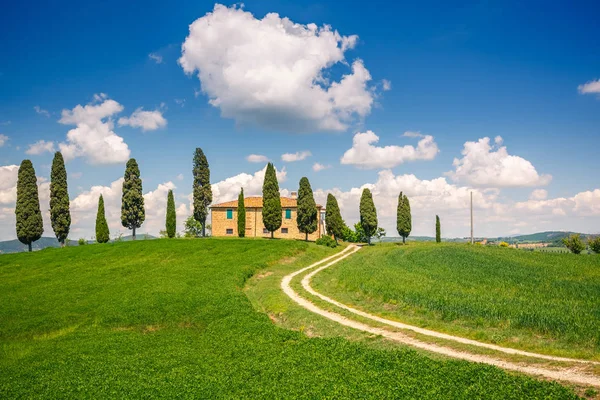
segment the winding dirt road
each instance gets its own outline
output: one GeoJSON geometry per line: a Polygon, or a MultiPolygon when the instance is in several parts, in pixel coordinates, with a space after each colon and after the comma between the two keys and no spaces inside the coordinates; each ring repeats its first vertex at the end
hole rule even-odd
{"type": "Polygon", "coordinates": [[[435,344],[425,342],[394,331],[368,325],[346,317],[337,313],[320,308],[294,291],[291,286],[291,282],[295,277],[313,269],[316,269],[303,277],[302,286],[308,292],[329,303],[356,315],[400,329],[412,331],[423,335],[489,349],[501,352],[529,357],[554,361],[587,364],[600,364],[592,361],[550,356],[503,347],[437,332],[385,319],[347,306],[317,292],[310,285],[310,280],[314,275],[359,251],[361,247],[353,245],[348,247],[341,252],[285,276],[282,280],[281,287],[285,294],[302,307],[308,310],[345,326],[380,336],[417,348],[454,358],[493,365],[504,369],[542,377],[550,379],[570,382],[582,385],[588,385],[600,387],[600,378],[579,372],[574,368],[551,369],[507,361],[486,355],[475,354],[435,344]]]}

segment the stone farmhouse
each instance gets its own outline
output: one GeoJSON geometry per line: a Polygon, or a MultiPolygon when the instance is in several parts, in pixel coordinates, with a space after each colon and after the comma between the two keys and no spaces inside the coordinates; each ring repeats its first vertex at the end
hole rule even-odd
{"type": "MultiPolygon", "coordinates": [[[[237,237],[238,235],[237,223],[238,215],[237,209],[239,200],[235,200],[210,206],[211,214],[212,235],[222,237],[230,236],[237,237]]],[[[291,197],[281,197],[282,213],[282,223],[281,228],[274,232],[274,237],[278,238],[295,239],[305,240],[305,234],[299,231],[297,225],[297,195],[293,191],[291,197]]],[[[264,227],[262,220],[262,211],[263,201],[262,197],[246,197],[244,201],[246,212],[246,237],[270,237],[271,233],[264,227]]],[[[319,238],[325,233],[324,216],[324,208],[317,204],[317,230],[313,233],[309,235],[309,240],[314,241],[319,238]]]]}

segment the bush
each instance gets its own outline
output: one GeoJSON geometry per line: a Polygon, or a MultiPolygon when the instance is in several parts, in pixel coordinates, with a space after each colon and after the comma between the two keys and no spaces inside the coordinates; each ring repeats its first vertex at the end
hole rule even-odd
{"type": "Polygon", "coordinates": [[[338,247],[337,246],[337,244],[335,240],[329,236],[325,235],[322,236],[322,237],[316,240],[316,244],[318,245],[325,246],[332,248],[338,247]]]}
{"type": "Polygon", "coordinates": [[[577,254],[579,254],[587,247],[581,239],[579,234],[573,234],[568,237],[563,239],[563,243],[572,253],[577,254]]]}
{"type": "Polygon", "coordinates": [[[78,241],[79,246],[86,245],[87,243],[87,242],[84,238],[80,238],[78,241]]]}
{"type": "Polygon", "coordinates": [[[510,246],[509,245],[508,243],[503,241],[504,242],[500,242],[499,246],[502,247],[506,248],[510,246]]]}
{"type": "Polygon", "coordinates": [[[590,248],[594,253],[599,254],[600,254],[600,236],[595,236],[597,237],[592,237],[588,239],[588,244],[590,248]]]}

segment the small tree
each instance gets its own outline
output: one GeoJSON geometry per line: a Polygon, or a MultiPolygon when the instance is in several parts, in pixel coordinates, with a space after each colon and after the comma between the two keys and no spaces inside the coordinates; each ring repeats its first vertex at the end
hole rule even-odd
{"type": "Polygon", "coordinates": [[[44,231],[43,226],[43,220],[40,208],[37,180],[34,168],[30,160],[23,160],[18,171],[17,192],[17,199],[15,209],[17,237],[21,243],[26,244],[30,253],[32,250],[32,243],[40,239],[44,231]]]}
{"type": "Polygon", "coordinates": [[[50,214],[52,227],[59,242],[63,248],[69,233],[71,221],[69,206],[69,198],[67,182],[67,175],[63,157],[60,152],[56,152],[52,163],[50,189],[50,214]]]}
{"type": "Polygon", "coordinates": [[[208,214],[208,207],[212,202],[212,190],[210,182],[210,171],[208,161],[201,148],[196,148],[193,163],[193,191],[194,217],[202,226],[202,236],[206,236],[206,221],[208,214]]]}
{"type": "Polygon", "coordinates": [[[438,215],[436,215],[436,242],[439,243],[441,242],[441,232],[440,219],[438,215]]]}
{"type": "Polygon", "coordinates": [[[184,236],[188,238],[197,238],[201,236],[203,227],[202,227],[201,223],[197,221],[193,215],[186,219],[184,226],[184,236]]]}
{"type": "Polygon", "coordinates": [[[98,208],[95,228],[96,234],[96,241],[99,243],[107,243],[110,238],[110,234],[109,229],[105,215],[105,207],[103,197],[104,196],[100,195],[98,204],[98,208]]]}
{"type": "Polygon", "coordinates": [[[600,254],[600,236],[595,236],[597,237],[590,237],[588,240],[588,244],[590,248],[594,253],[599,254],[600,254]]]}
{"type": "Polygon", "coordinates": [[[128,229],[132,229],[132,239],[136,240],[136,229],[142,226],[145,218],[144,198],[142,192],[142,182],[138,165],[135,159],[131,158],[127,163],[124,176],[121,213],[121,221],[123,226],[128,229]]]}
{"type": "Polygon", "coordinates": [[[360,222],[363,229],[367,237],[367,241],[370,246],[371,243],[371,237],[376,233],[378,224],[377,215],[371,192],[368,188],[365,188],[362,193],[360,203],[360,222]]]}
{"type": "Polygon", "coordinates": [[[166,234],[168,238],[174,238],[176,235],[176,214],[174,196],[172,190],[169,190],[168,195],[166,217],[166,234]]]}
{"type": "Polygon", "coordinates": [[[405,243],[406,239],[410,234],[412,227],[412,220],[411,215],[410,204],[408,199],[401,191],[398,198],[397,217],[397,230],[399,234],[403,239],[403,243],[405,243]]]}
{"type": "Polygon", "coordinates": [[[343,238],[345,224],[341,216],[341,215],[337,200],[333,194],[329,193],[327,197],[326,207],[326,211],[325,220],[327,233],[334,236],[337,243],[338,238],[343,238]]]}
{"type": "Polygon", "coordinates": [[[571,235],[567,238],[563,238],[562,241],[565,246],[573,253],[576,254],[580,254],[584,249],[585,251],[586,246],[582,240],[581,239],[579,234],[574,234],[572,235],[571,235]]]}
{"type": "Polygon", "coordinates": [[[308,235],[315,232],[317,229],[318,212],[314,198],[313,192],[310,184],[308,178],[304,177],[299,181],[298,202],[297,223],[299,231],[305,234],[305,240],[308,241],[308,235]]]}
{"type": "Polygon", "coordinates": [[[278,182],[275,169],[272,163],[268,163],[265,174],[263,186],[263,208],[262,215],[263,223],[266,229],[271,232],[271,238],[274,238],[274,232],[280,228],[282,224],[282,209],[278,182]]]}
{"type": "Polygon", "coordinates": [[[246,214],[243,188],[242,188],[238,197],[237,219],[238,236],[241,238],[245,237],[246,223],[246,214]]]}

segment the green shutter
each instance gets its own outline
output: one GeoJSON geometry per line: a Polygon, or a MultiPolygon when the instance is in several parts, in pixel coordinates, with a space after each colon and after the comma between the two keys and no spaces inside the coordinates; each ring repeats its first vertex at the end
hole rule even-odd
{"type": "Polygon", "coordinates": [[[286,211],[285,218],[287,219],[291,219],[292,217],[291,213],[292,215],[292,213],[291,209],[286,209],[286,211]]]}
{"type": "Polygon", "coordinates": [[[227,209],[227,219],[233,219],[233,210],[231,209],[227,209]]]}

